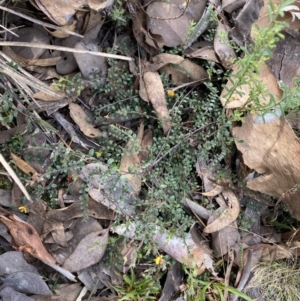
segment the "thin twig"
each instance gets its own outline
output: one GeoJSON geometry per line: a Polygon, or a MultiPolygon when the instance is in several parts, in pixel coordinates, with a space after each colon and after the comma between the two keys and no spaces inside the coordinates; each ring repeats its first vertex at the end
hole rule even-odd
{"type": "Polygon", "coordinates": [[[13,35],[17,37],[18,37],[18,35],[12,31],[14,30],[12,29],[16,29],[24,26],[16,27],[15,27],[11,29],[9,29],[5,27],[0,24],[0,27],[6,30],[2,31],[0,31],[0,33],[3,33],[7,31],[11,33],[13,35]]]}
{"type": "Polygon", "coordinates": [[[188,134],[180,141],[172,147],[163,155],[160,158],[156,157],[155,161],[151,164],[150,168],[153,168],[155,166],[164,158],[170,153],[176,149],[181,143],[189,138],[193,135],[201,130],[202,130],[209,125],[213,123],[211,123],[206,125],[205,125],[188,134]]]}
{"type": "Polygon", "coordinates": [[[77,33],[55,25],[51,24],[41,21],[38,20],[21,13],[15,11],[5,7],[1,6],[0,5],[0,10],[3,10],[8,12],[19,16],[32,22],[49,28],[67,33],[71,35],[77,36],[83,38],[83,36],[77,33]]]}
{"type": "Polygon", "coordinates": [[[92,55],[106,57],[116,59],[131,61],[133,60],[132,58],[124,56],[111,54],[100,52],[85,50],[79,50],[72,48],[59,46],[40,43],[19,42],[7,41],[0,41],[0,46],[18,46],[25,47],[38,48],[56,50],[75,53],[90,54],[92,55]]]}
{"type": "Polygon", "coordinates": [[[29,202],[33,203],[33,201],[30,196],[25,187],[21,182],[17,175],[16,174],[5,159],[1,153],[0,155],[0,162],[12,178],[19,187],[29,202]]]}

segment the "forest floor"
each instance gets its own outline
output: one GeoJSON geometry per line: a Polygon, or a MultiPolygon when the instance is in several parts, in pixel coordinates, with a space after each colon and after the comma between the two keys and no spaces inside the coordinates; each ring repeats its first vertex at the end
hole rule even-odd
{"type": "Polygon", "coordinates": [[[154,1],[142,0],[73,1],[33,0],[5,0],[1,2],[0,81],[0,299],[5,300],[91,300],[95,301],[114,300],[226,300],[292,301],[300,299],[300,272],[298,260],[300,207],[299,114],[300,101],[299,66],[300,48],[299,44],[300,6],[298,1],[223,1],[185,0],[154,1]]]}

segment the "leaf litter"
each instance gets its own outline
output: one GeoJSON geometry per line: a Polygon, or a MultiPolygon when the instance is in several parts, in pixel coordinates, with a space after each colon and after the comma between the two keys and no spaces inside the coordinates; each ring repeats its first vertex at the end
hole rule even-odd
{"type": "MultiPolygon", "coordinates": [[[[299,221],[299,171],[298,165],[299,141],[293,129],[295,122],[284,116],[280,103],[283,93],[280,81],[289,87],[295,87],[293,80],[299,76],[296,65],[299,52],[295,29],[299,30],[299,2],[285,6],[283,19],[289,26],[273,51],[273,57],[254,71],[243,84],[235,86],[241,66],[236,63],[240,55],[233,42],[247,47],[257,40],[255,25],[266,27],[270,21],[266,9],[267,4],[254,1],[224,1],[220,4],[198,0],[162,2],[129,0],[125,1],[58,1],[36,0],[29,3],[18,0],[15,6],[1,7],[7,18],[2,20],[1,83],[1,104],[12,106],[0,108],[1,126],[1,175],[9,181],[1,186],[0,231],[0,296],[5,300],[59,300],[148,300],[173,300],[176,294],[182,295],[178,300],[196,300],[197,293],[189,280],[188,268],[196,280],[208,287],[200,292],[216,298],[215,284],[223,285],[224,300],[237,300],[238,294],[228,294],[235,288],[242,292],[250,278],[250,270],[263,261],[270,263],[277,259],[297,258],[297,229],[275,221],[282,203],[290,215],[299,221]],[[243,116],[240,122],[230,124],[235,150],[221,160],[243,181],[244,186],[224,175],[206,158],[197,155],[196,149],[205,148],[205,141],[199,142],[198,132],[205,134],[207,124],[199,129],[193,118],[199,111],[198,105],[190,104],[186,97],[195,92],[204,95],[212,83],[219,81],[218,101],[229,116],[252,105],[253,77],[261,81],[273,97],[267,98],[265,92],[257,98],[261,107],[275,100],[276,104],[266,113],[257,112],[243,116]],[[167,187],[159,177],[174,167],[170,163],[162,168],[160,163],[169,158],[182,158],[176,151],[184,141],[193,154],[193,173],[182,182],[197,178],[197,187],[187,192],[173,210],[174,203],[164,210],[159,190],[171,200],[174,196],[172,190],[182,183],[167,187]],[[143,288],[150,276],[161,285],[161,293],[152,297],[150,287],[143,288]],[[173,219],[177,209],[182,219],[175,230],[172,222],[159,223],[165,218],[173,219]],[[119,95],[133,90],[130,97],[114,101],[119,95]],[[231,71],[227,83],[219,75],[227,70],[231,71]],[[125,290],[130,281],[137,285],[134,292],[125,290]],[[69,156],[76,158],[77,163],[68,165],[69,156]],[[180,142],[168,140],[175,132],[180,142]],[[35,19],[20,11],[34,12],[35,19]],[[156,214],[154,218],[148,212],[149,205],[156,214]],[[220,270],[218,261],[223,263],[224,271],[220,270]],[[180,108],[182,112],[179,119],[176,112],[180,108]],[[53,165],[58,158],[62,165],[53,165]],[[176,93],[186,93],[180,99],[176,93]],[[289,231],[282,234],[284,225],[289,231]],[[228,92],[235,88],[228,100],[228,92]],[[96,296],[90,298],[87,291],[96,296]],[[166,145],[170,148],[163,154],[166,145]]],[[[289,116],[297,117],[297,111],[289,116]]]]}

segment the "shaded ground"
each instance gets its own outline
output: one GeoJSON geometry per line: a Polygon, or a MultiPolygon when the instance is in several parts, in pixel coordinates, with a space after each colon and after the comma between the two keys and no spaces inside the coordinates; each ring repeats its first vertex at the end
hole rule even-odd
{"type": "Polygon", "coordinates": [[[299,160],[298,122],[299,100],[298,76],[299,34],[298,6],[289,1],[271,7],[272,14],[267,15],[266,4],[260,1],[225,1],[219,3],[194,0],[157,2],[132,0],[124,1],[35,1],[2,1],[0,68],[0,145],[1,149],[0,200],[0,297],[4,300],[235,300],[299,300],[299,276],[297,258],[299,208],[298,204],[299,160]],[[262,28],[255,32],[254,22],[262,28]]]}

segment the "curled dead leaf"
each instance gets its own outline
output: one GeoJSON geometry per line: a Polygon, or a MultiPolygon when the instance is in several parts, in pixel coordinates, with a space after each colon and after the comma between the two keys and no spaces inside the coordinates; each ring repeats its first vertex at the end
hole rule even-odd
{"type": "Polygon", "coordinates": [[[211,223],[204,228],[203,232],[206,233],[211,233],[216,232],[224,228],[236,220],[238,216],[240,211],[240,207],[239,202],[237,198],[233,192],[229,190],[225,190],[224,192],[223,190],[223,196],[228,199],[228,208],[223,211],[219,217],[211,223]]]}
{"type": "Polygon", "coordinates": [[[55,264],[55,260],[49,252],[44,247],[36,230],[29,224],[25,222],[16,216],[16,215],[10,214],[6,216],[0,214],[0,220],[8,229],[13,239],[14,244],[13,247],[20,251],[28,253],[34,257],[39,259],[45,262],[49,262],[50,263],[55,264]]]}
{"type": "Polygon", "coordinates": [[[157,71],[162,67],[168,64],[178,64],[182,63],[184,59],[182,56],[166,53],[161,53],[152,58],[152,63],[147,65],[148,70],[153,72],[157,71]]]}
{"type": "Polygon", "coordinates": [[[88,137],[93,138],[97,137],[101,135],[101,130],[97,129],[90,123],[86,120],[88,116],[87,115],[84,111],[79,105],[74,103],[70,103],[69,105],[70,115],[73,120],[79,127],[82,132],[88,137]]]}
{"type": "Polygon", "coordinates": [[[221,193],[225,188],[223,186],[217,185],[213,188],[213,189],[207,192],[203,192],[202,195],[210,197],[213,197],[221,193]]]}

